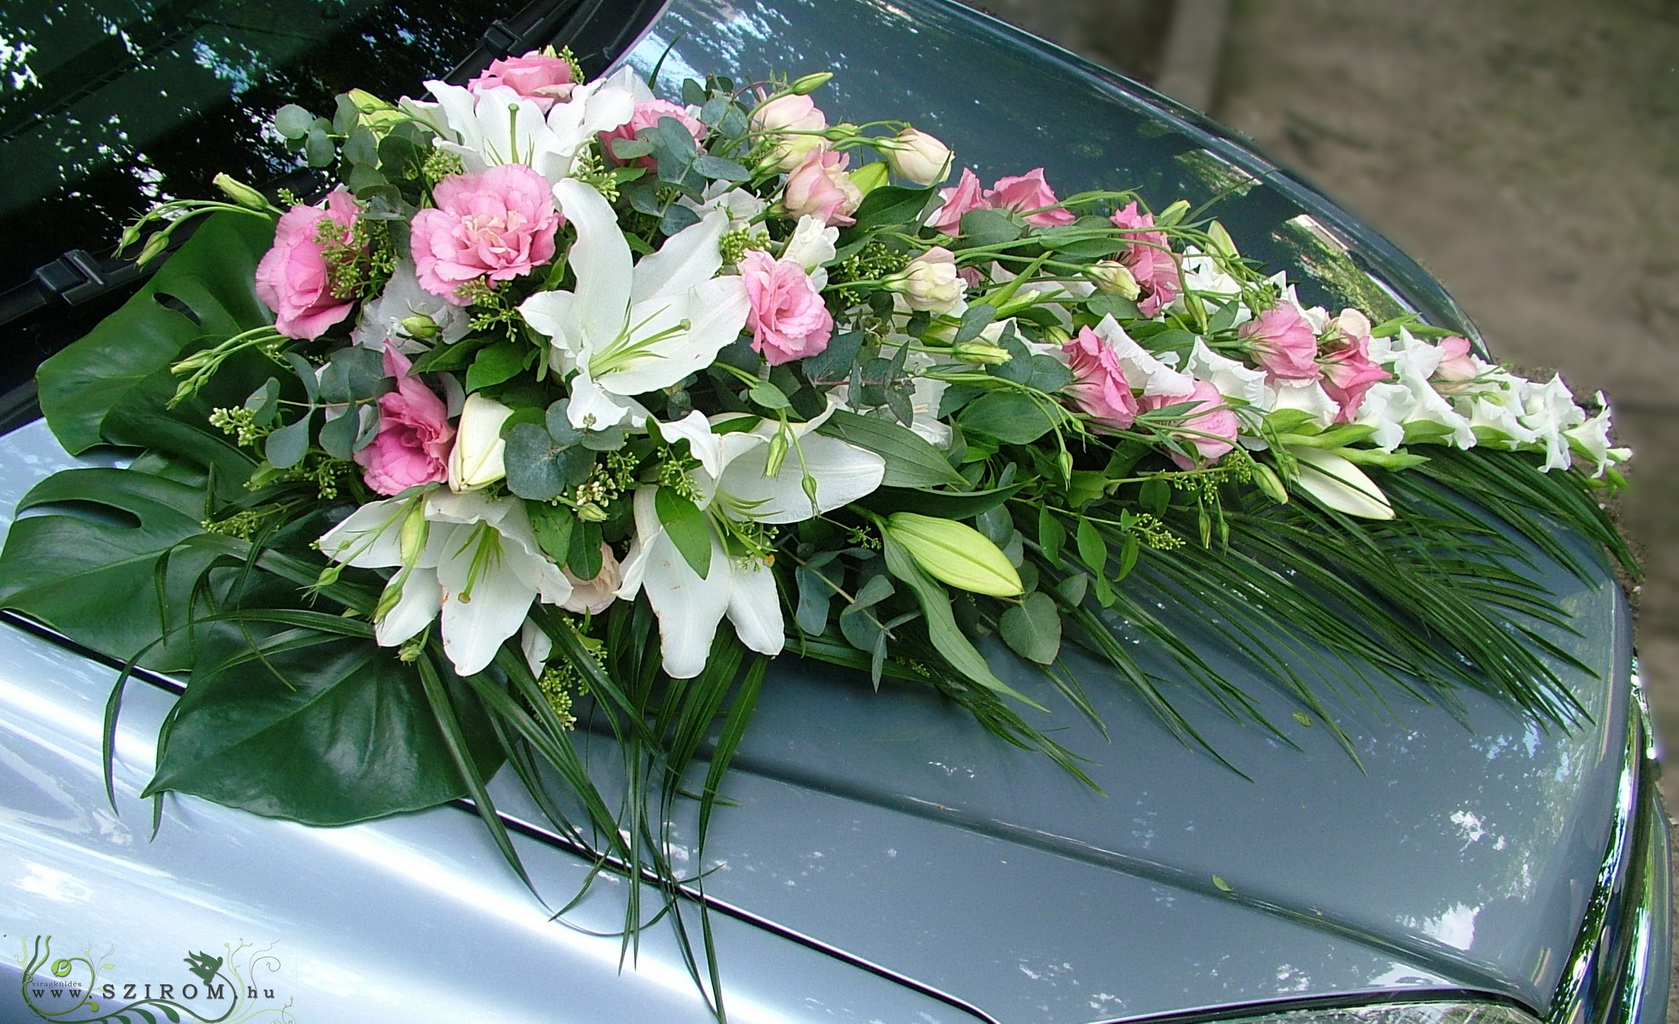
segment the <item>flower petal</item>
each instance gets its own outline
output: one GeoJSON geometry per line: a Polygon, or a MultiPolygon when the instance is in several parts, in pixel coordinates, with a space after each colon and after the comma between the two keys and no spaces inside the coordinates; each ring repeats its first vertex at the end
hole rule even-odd
{"type": "Polygon", "coordinates": [[[630,303],[637,304],[661,295],[672,296],[682,295],[715,276],[722,263],[719,242],[728,225],[727,212],[713,209],[707,212],[698,223],[690,225],[669,238],[658,251],[642,258],[634,269],[630,303]]]}
{"type": "Polygon", "coordinates": [[[718,489],[744,509],[743,517],[773,524],[798,522],[852,502],[876,490],[883,480],[885,463],[880,455],[823,435],[808,432],[797,440],[799,451],[789,451],[773,477],[765,475],[769,451],[768,444],[755,446],[730,462],[719,480],[718,489]],[[803,483],[806,472],[816,481],[815,502],[805,493],[803,483]]]}
{"type": "Polygon", "coordinates": [[[632,264],[631,253],[611,207],[596,189],[579,181],[566,178],[554,186],[554,195],[561,209],[578,236],[567,257],[576,275],[575,307],[571,314],[585,337],[590,351],[596,351],[609,344],[624,331],[629,303],[632,264]]]}
{"type": "MultiPolygon", "coordinates": [[[[727,613],[740,640],[748,649],[771,656],[781,654],[785,643],[785,628],[781,604],[773,573],[767,565],[754,558],[734,561],[721,575],[732,576],[727,613]]],[[[719,565],[714,552],[713,567],[719,565]]]]}
{"type": "MultiPolygon", "coordinates": [[[[654,507],[655,487],[642,487],[635,495],[635,514],[641,558],[635,567],[636,585],[644,591],[659,621],[663,669],[674,678],[693,678],[704,669],[717,628],[730,603],[730,572],[713,571],[703,580],[692,569],[671,540],[665,534],[654,507]]],[[[713,530],[711,538],[713,567],[727,566],[728,558],[713,530]]],[[[631,586],[631,566],[625,565],[626,589],[631,586]]]]}
{"type": "Polygon", "coordinates": [[[1289,449],[1300,462],[1297,483],[1302,490],[1326,507],[1352,516],[1377,520],[1392,520],[1396,515],[1380,488],[1358,467],[1340,455],[1318,449],[1301,447],[1289,449]]]}

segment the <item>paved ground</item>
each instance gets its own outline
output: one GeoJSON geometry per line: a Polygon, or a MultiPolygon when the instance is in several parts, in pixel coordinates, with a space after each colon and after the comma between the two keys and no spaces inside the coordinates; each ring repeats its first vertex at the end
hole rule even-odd
{"type": "MultiPolygon", "coordinates": [[[[1679,0],[1479,0],[1238,0],[1231,9],[1208,109],[1280,162],[1293,167],[1377,227],[1432,270],[1476,321],[1499,357],[1524,367],[1555,367],[1579,394],[1607,390],[1617,411],[1619,439],[1638,453],[1622,509],[1626,528],[1644,553],[1647,578],[1637,593],[1639,654],[1667,751],[1679,752],[1679,0]]],[[[1143,80],[1158,81],[1170,8],[1204,10],[1207,0],[986,0],[992,11],[1143,80]]],[[[1679,807],[1679,770],[1665,782],[1670,806],[1679,807]]],[[[1669,1006],[1679,1014],[1679,982],[1669,1006]]]]}

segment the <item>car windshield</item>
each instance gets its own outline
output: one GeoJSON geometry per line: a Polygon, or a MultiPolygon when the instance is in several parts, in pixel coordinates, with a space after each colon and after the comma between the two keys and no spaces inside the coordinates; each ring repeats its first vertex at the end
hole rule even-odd
{"type": "Polygon", "coordinates": [[[161,200],[214,195],[210,179],[220,170],[257,185],[277,179],[298,163],[268,126],[275,109],[290,101],[330,118],[335,94],[355,86],[394,95],[429,77],[441,77],[469,51],[491,21],[517,5],[451,0],[88,0],[75,4],[16,1],[0,4],[0,238],[0,290],[14,286],[67,249],[109,250],[127,220],[161,200]]]}

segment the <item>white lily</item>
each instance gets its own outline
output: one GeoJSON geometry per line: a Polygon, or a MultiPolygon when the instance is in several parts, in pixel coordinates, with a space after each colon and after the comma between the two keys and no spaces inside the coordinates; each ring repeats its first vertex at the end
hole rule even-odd
{"type": "Polygon", "coordinates": [[[410,497],[367,503],[319,539],[318,546],[333,561],[364,568],[399,568],[386,587],[375,626],[376,641],[383,646],[399,646],[441,615],[443,649],[460,675],[469,675],[485,669],[505,640],[520,631],[534,599],[558,605],[569,599],[572,587],[560,568],[540,552],[521,500],[514,498],[490,499],[477,492],[461,494],[435,489],[410,497]]]}
{"type": "Polygon", "coordinates": [[[617,75],[576,87],[568,101],[554,104],[546,114],[533,100],[521,97],[509,87],[495,87],[476,94],[466,88],[437,81],[425,83],[437,102],[426,103],[405,98],[403,109],[438,130],[437,148],[459,155],[465,170],[474,173],[499,164],[520,163],[530,166],[552,183],[570,176],[578,153],[601,132],[615,129],[630,119],[637,101],[652,96],[627,67],[617,75]]]}
{"type": "Polygon", "coordinates": [[[723,262],[718,243],[728,224],[727,213],[712,209],[699,222],[670,237],[659,251],[632,264],[631,252],[609,203],[593,187],[569,178],[554,186],[557,203],[579,236],[567,256],[577,280],[575,291],[539,291],[519,307],[530,327],[552,339],[551,363],[561,374],[575,370],[567,412],[573,427],[602,429],[629,421],[633,427],[644,423],[647,413],[632,397],[671,386],[712,363],[721,349],[739,337],[750,307],[745,287],[739,276],[715,277],[723,262]]]}
{"type": "Polygon", "coordinates": [[[790,448],[772,475],[768,471],[773,439],[782,428],[779,422],[764,420],[751,430],[714,435],[708,422],[696,412],[678,423],[660,425],[666,440],[685,439],[699,465],[689,475],[698,507],[708,512],[710,559],[706,576],[698,575],[669,536],[656,511],[657,487],[642,487],[635,495],[636,538],[622,568],[624,582],[617,595],[628,600],[644,590],[659,620],[664,669],[675,678],[690,678],[702,671],[718,625],[726,614],[742,642],[751,650],[772,655],[782,651],[784,626],[779,595],[767,562],[754,555],[730,555],[719,522],[795,523],[857,500],[881,486],[885,460],[876,454],[815,432],[827,414],[808,423],[792,425],[790,448]],[[805,491],[806,478],[814,482],[813,494],[805,491]]]}

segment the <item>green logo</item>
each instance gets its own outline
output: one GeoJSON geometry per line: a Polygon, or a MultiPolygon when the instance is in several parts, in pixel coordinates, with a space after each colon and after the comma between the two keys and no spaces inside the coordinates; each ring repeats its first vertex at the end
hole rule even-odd
{"type": "Polygon", "coordinates": [[[53,957],[50,936],[36,936],[32,943],[25,939],[18,961],[24,965],[21,984],[24,1002],[43,1020],[72,1024],[240,1024],[260,1021],[275,1024],[296,1024],[290,1012],[291,1000],[276,992],[272,979],[281,966],[271,947],[259,949],[249,943],[223,944],[224,956],[189,949],[182,961],[187,969],[178,976],[138,979],[123,978],[111,958],[114,948],[97,957],[89,947],[80,956],[53,957]]]}

